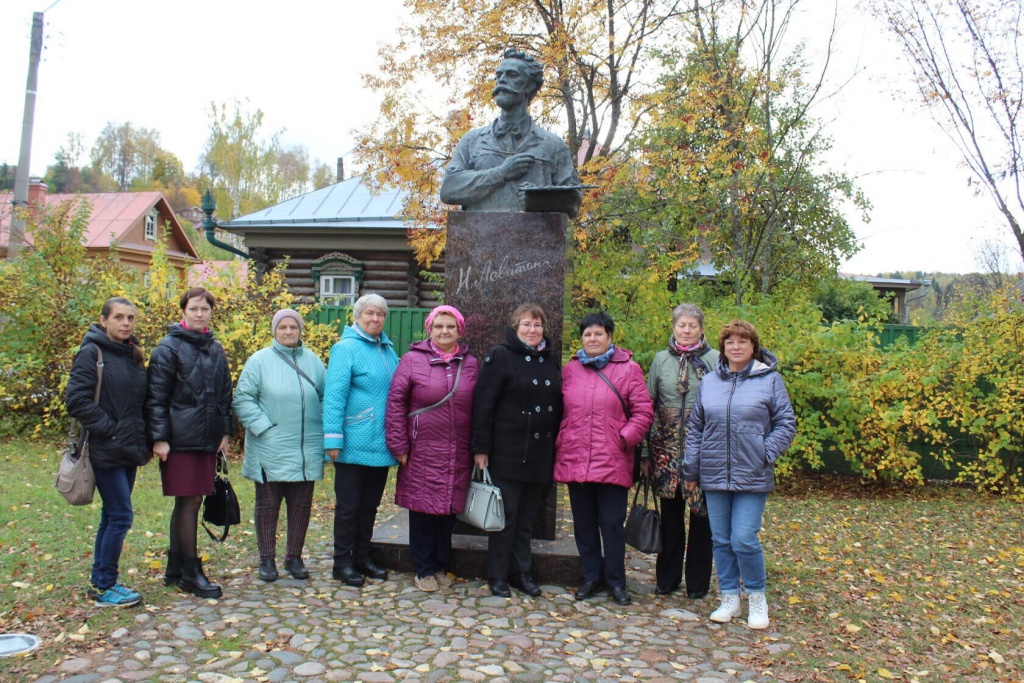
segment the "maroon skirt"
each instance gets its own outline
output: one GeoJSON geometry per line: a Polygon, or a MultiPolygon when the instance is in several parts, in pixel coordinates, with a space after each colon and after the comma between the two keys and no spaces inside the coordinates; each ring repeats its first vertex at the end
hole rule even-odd
{"type": "Polygon", "coordinates": [[[177,452],[173,451],[168,454],[166,461],[160,461],[163,496],[205,496],[213,493],[216,463],[216,452],[177,452]]]}

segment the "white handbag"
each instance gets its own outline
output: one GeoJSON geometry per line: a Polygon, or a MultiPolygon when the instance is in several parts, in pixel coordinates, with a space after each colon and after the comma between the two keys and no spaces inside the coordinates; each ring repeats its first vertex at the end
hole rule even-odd
{"type": "Polygon", "coordinates": [[[456,515],[458,519],[472,526],[488,532],[501,531],[505,526],[505,512],[503,500],[500,489],[494,485],[486,468],[481,470],[478,466],[474,465],[466,497],[465,506],[462,512],[456,515]]]}

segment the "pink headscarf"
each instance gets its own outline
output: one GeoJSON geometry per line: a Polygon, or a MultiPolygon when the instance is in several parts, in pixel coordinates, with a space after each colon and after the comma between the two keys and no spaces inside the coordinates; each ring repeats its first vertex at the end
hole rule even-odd
{"type": "Polygon", "coordinates": [[[448,314],[456,319],[458,333],[460,337],[464,335],[466,327],[463,315],[454,307],[447,305],[442,305],[433,309],[426,319],[424,324],[424,328],[428,335],[430,334],[433,321],[439,314],[448,314]]]}

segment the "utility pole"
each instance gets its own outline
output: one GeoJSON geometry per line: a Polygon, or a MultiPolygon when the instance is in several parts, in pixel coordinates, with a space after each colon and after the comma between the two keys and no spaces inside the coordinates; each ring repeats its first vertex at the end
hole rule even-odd
{"type": "Polygon", "coordinates": [[[38,73],[43,43],[44,14],[36,11],[33,15],[29,66],[26,89],[20,155],[15,180],[13,199],[13,213],[8,241],[8,259],[14,259],[19,253],[24,242],[24,222],[21,212],[28,208],[28,189],[30,173],[31,149],[37,88],[38,73]]]}

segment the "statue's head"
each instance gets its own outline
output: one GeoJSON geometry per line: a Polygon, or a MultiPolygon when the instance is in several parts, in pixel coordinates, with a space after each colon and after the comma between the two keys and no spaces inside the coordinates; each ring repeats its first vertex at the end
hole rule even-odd
{"type": "Polygon", "coordinates": [[[505,50],[502,61],[497,68],[495,78],[495,87],[491,94],[500,107],[510,106],[523,98],[529,104],[543,85],[543,65],[539,63],[531,56],[522,51],[510,48],[505,50]]]}

